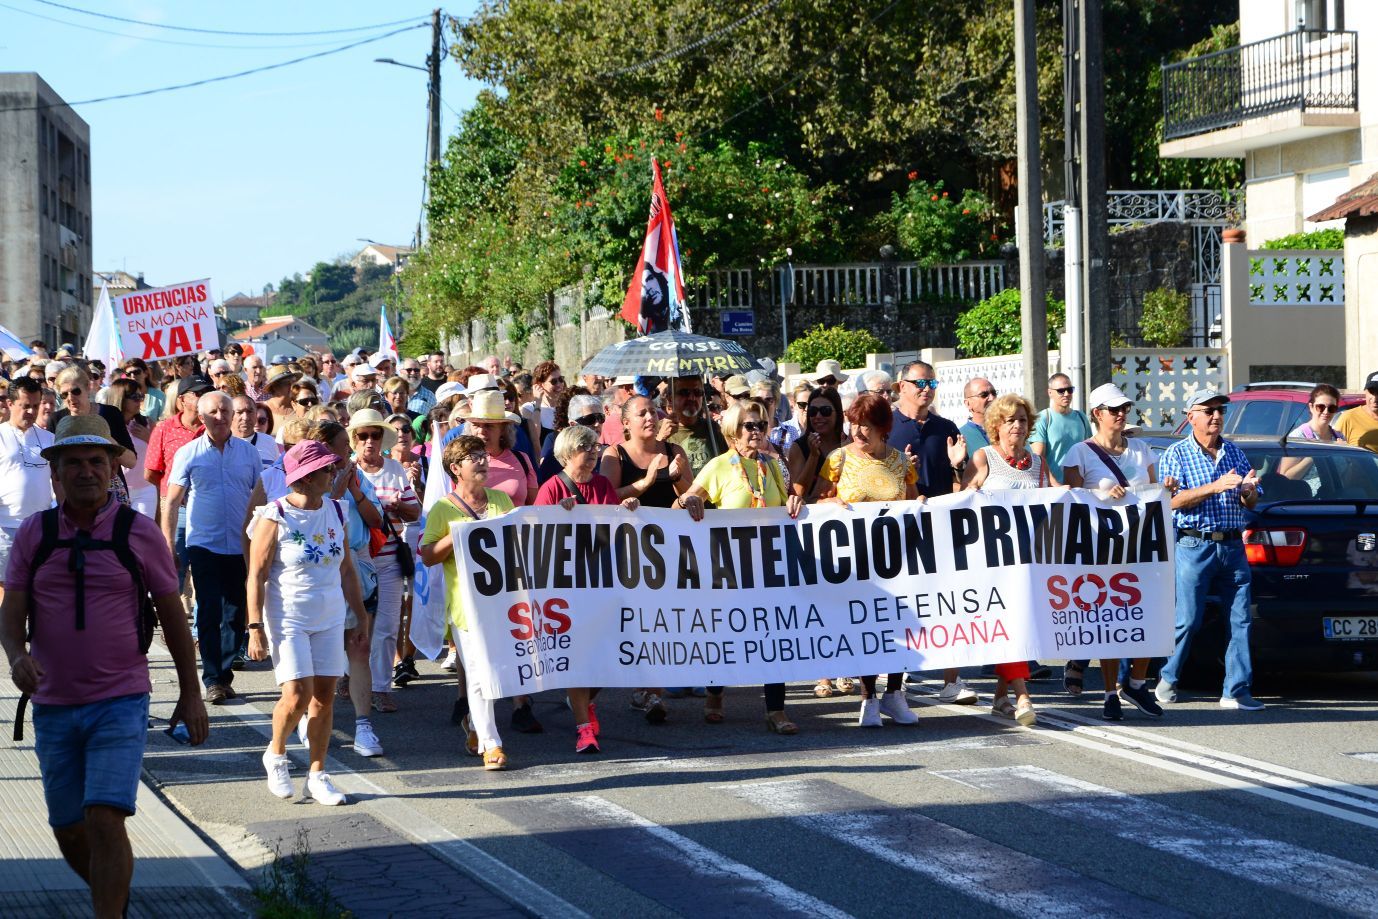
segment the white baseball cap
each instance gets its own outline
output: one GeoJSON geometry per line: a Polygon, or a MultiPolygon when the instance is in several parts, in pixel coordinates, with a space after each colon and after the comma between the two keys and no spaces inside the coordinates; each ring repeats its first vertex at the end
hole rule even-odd
{"type": "Polygon", "coordinates": [[[1091,392],[1086,406],[1092,410],[1099,408],[1115,408],[1126,405],[1133,405],[1132,400],[1127,397],[1119,387],[1112,383],[1108,383],[1097,387],[1091,392]]]}

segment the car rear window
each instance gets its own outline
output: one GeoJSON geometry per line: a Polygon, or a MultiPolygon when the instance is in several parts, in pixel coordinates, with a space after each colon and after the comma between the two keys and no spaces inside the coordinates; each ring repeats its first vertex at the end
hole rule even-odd
{"type": "Polygon", "coordinates": [[[1346,449],[1318,449],[1284,455],[1277,449],[1246,447],[1245,452],[1258,475],[1265,501],[1306,499],[1331,500],[1378,500],[1378,455],[1346,449]]]}
{"type": "Polygon", "coordinates": [[[1307,415],[1305,404],[1286,401],[1261,399],[1237,402],[1227,408],[1226,433],[1232,435],[1281,435],[1295,428],[1307,415]]]}

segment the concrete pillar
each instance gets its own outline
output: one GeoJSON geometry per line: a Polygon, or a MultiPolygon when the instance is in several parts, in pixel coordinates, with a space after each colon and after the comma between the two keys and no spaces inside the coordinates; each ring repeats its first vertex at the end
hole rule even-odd
{"type": "Polygon", "coordinates": [[[1222,345],[1227,357],[1227,389],[1232,390],[1249,381],[1249,368],[1247,354],[1236,354],[1234,346],[1236,323],[1245,321],[1249,313],[1250,283],[1248,253],[1244,230],[1231,227],[1223,232],[1222,313],[1222,345]]]}
{"type": "Polygon", "coordinates": [[[1345,280],[1345,328],[1346,390],[1360,391],[1368,374],[1378,369],[1378,264],[1378,216],[1351,216],[1346,220],[1344,256],[1345,280]]]}

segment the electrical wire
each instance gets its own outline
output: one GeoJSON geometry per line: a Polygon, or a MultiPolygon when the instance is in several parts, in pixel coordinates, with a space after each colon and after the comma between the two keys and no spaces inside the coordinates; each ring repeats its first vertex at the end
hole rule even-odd
{"type": "Polygon", "coordinates": [[[1,112],[29,111],[57,107],[86,105],[146,96],[226,81],[277,69],[328,56],[382,40],[415,29],[430,26],[426,21],[380,35],[367,38],[334,48],[285,61],[224,75],[168,86],[90,99],[68,102],[46,103],[33,106],[0,109],[1,112]]]}
{"type": "Polygon", "coordinates": [[[177,46],[240,50],[290,50],[331,45],[338,41],[338,38],[315,42],[268,45],[264,44],[227,44],[178,40],[139,35],[72,22],[0,2],[0,7],[33,17],[76,29],[138,41],[177,46]]]}
{"type": "Polygon", "coordinates": [[[418,22],[417,17],[365,26],[335,29],[287,32],[266,32],[222,30],[180,26],[122,17],[81,8],[49,0],[31,0],[44,5],[99,18],[166,30],[207,34],[255,37],[301,37],[361,32],[418,22]]]}
{"type": "Polygon", "coordinates": [[[596,76],[602,78],[616,77],[640,71],[693,52],[742,26],[778,5],[783,0],[768,0],[768,1],[721,28],[681,47],[629,66],[601,73],[596,76]]]}

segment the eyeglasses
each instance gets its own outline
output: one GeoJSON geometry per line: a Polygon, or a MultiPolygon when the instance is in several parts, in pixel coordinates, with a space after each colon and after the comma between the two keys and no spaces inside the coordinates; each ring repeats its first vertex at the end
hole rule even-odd
{"type": "Polygon", "coordinates": [[[590,427],[603,424],[606,421],[604,413],[594,413],[587,415],[575,419],[577,424],[590,427]]]}
{"type": "Polygon", "coordinates": [[[825,404],[817,406],[810,406],[807,410],[807,416],[811,418],[814,417],[831,417],[834,413],[834,408],[830,405],[825,404]]]}
{"type": "Polygon", "coordinates": [[[320,400],[316,398],[307,398],[305,399],[301,399],[295,400],[296,404],[303,407],[311,407],[319,404],[320,400]]]}
{"type": "Polygon", "coordinates": [[[403,372],[409,375],[419,375],[421,372],[420,368],[403,368],[403,372]]]}
{"type": "Polygon", "coordinates": [[[921,391],[926,389],[936,390],[940,382],[935,379],[905,379],[900,382],[911,384],[921,391]]]}
{"type": "Polygon", "coordinates": [[[80,397],[84,391],[80,388],[71,388],[73,389],[66,390],[60,393],[60,397],[65,400],[71,398],[80,397]]]}
{"type": "Polygon", "coordinates": [[[124,396],[124,401],[136,401],[141,402],[144,398],[143,392],[131,391],[124,396]]]}
{"type": "Polygon", "coordinates": [[[993,389],[985,390],[972,394],[966,398],[994,399],[997,395],[997,392],[994,388],[993,389]]]}
{"type": "Polygon", "coordinates": [[[1069,395],[1075,392],[1075,386],[1066,386],[1068,387],[1055,388],[1051,388],[1050,391],[1059,395],[1069,395]]]}
{"type": "Polygon", "coordinates": [[[800,410],[807,410],[808,406],[808,402],[796,402],[796,407],[800,410]]]}
{"type": "Polygon", "coordinates": [[[1106,411],[1116,415],[1127,414],[1131,406],[1127,404],[1116,406],[1099,406],[1100,410],[1106,411]]]}
{"type": "Polygon", "coordinates": [[[380,430],[361,430],[355,433],[356,440],[364,441],[383,440],[385,434],[380,430]]]}
{"type": "Polygon", "coordinates": [[[743,431],[755,433],[762,433],[766,431],[768,427],[767,423],[763,421],[748,421],[740,423],[743,431]]]}
{"type": "Polygon", "coordinates": [[[592,455],[601,452],[602,447],[597,442],[576,448],[581,452],[587,453],[592,455]]]}
{"type": "Polygon", "coordinates": [[[554,386],[563,386],[566,382],[563,377],[555,377],[547,380],[547,385],[554,386]]]}
{"type": "Polygon", "coordinates": [[[1312,407],[1320,414],[1333,414],[1338,412],[1339,408],[1338,404],[1320,403],[1312,403],[1312,407]]]}
{"type": "Polygon", "coordinates": [[[1226,411],[1226,406],[1211,406],[1207,407],[1198,407],[1191,410],[1195,411],[1208,415],[1224,415],[1226,411]]]}
{"type": "Polygon", "coordinates": [[[460,463],[469,462],[478,465],[488,465],[490,458],[486,453],[469,453],[460,458],[460,463]]]}

